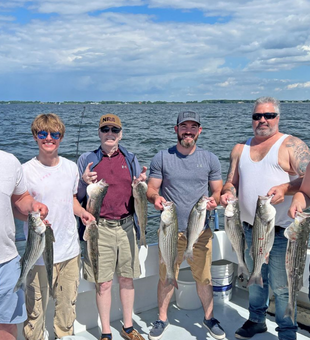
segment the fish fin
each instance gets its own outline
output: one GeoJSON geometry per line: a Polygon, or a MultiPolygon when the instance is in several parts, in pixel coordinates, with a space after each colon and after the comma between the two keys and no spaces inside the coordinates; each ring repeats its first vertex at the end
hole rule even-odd
{"type": "Polygon", "coordinates": [[[254,275],[252,274],[247,284],[247,287],[252,286],[250,285],[256,284],[262,287],[263,289],[263,282],[262,277],[260,272],[258,275],[254,275]]]}

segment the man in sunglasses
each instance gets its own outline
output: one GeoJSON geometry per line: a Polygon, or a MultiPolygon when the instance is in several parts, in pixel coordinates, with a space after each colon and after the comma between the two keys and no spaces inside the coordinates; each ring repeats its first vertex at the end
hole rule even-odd
{"type": "Polygon", "coordinates": [[[275,236],[274,243],[269,255],[268,264],[263,264],[261,272],[263,281],[263,288],[256,284],[249,286],[249,319],[235,333],[235,337],[239,339],[249,339],[258,333],[262,333],[267,331],[265,320],[269,299],[269,283],[275,295],[275,308],[278,336],[279,340],[296,340],[297,324],[288,317],[284,317],[288,299],[287,277],[285,267],[285,259],[287,240],[284,236],[284,230],[292,221],[287,214],[293,194],[298,191],[307,166],[310,160],[310,154],[307,145],[297,137],[284,134],[279,131],[280,110],[280,101],[270,97],[261,97],[255,101],[252,117],[252,126],[254,133],[254,137],[236,145],[231,152],[230,166],[226,182],[222,191],[221,202],[223,206],[227,206],[227,200],[239,194],[240,216],[243,224],[247,246],[245,257],[249,272],[253,270],[253,260],[250,255],[250,250],[252,242],[252,231],[258,195],[265,196],[272,196],[271,203],[275,205],[276,210],[275,225],[275,236]]]}
{"type": "Polygon", "coordinates": [[[14,288],[20,276],[20,258],[15,243],[15,226],[12,208],[22,216],[27,215],[29,211],[40,211],[40,215],[42,220],[48,215],[48,207],[32,198],[28,192],[26,187],[21,164],[12,154],[0,150],[0,232],[0,322],[0,340],[13,340],[17,338],[17,324],[26,321],[27,315],[25,305],[24,293],[22,289],[14,292],[14,288]]]}
{"type": "MultiPolygon", "coordinates": [[[[179,112],[174,130],[177,135],[177,144],[167,150],[163,150],[156,154],[151,162],[147,196],[149,200],[157,210],[163,210],[163,205],[167,201],[173,201],[176,207],[178,226],[178,233],[176,273],[177,278],[180,266],[183,261],[187,242],[186,231],[191,210],[202,196],[209,196],[209,187],[211,192],[207,205],[207,210],[213,210],[219,202],[222,185],[221,168],[219,160],[212,152],[205,150],[195,145],[202,130],[199,113],[191,111],[179,112]]],[[[212,337],[216,339],[225,339],[225,333],[218,320],[213,317],[213,288],[211,282],[212,242],[212,232],[206,224],[194,246],[192,258],[188,258],[188,262],[191,268],[193,276],[196,282],[197,292],[204,310],[204,316],[202,322],[203,326],[207,328],[212,337]]],[[[159,319],[154,322],[149,334],[149,340],[159,340],[169,325],[168,316],[168,307],[174,291],[174,286],[165,280],[167,270],[160,253],[160,260],[158,290],[159,319]]]]}
{"type": "MultiPolygon", "coordinates": [[[[33,197],[48,205],[49,211],[47,218],[53,230],[55,241],[53,245],[53,278],[52,287],[49,286],[45,264],[43,257],[38,260],[27,276],[26,291],[26,304],[28,317],[24,324],[24,337],[28,340],[48,339],[48,333],[45,327],[46,313],[49,297],[53,298],[55,302],[54,330],[55,338],[61,338],[73,334],[73,325],[76,315],[76,302],[78,291],[80,268],[80,248],[75,215],[81,218],[84,224],[88,221],[95,220],[92,215],[82,208],[76,197],[79,178],[77,164],[59,155],[58,150],[65,133],[65,126],[60,118],[55,113],[39,114],[34,120],[31,126],[33,137],[38,147],[38,155],[27,162],[23,164],[26,185],[28,190],[33,197]]],[[[28,233],[28,223],[25,221],[24,228],[26,238],[28,233]]]]}
{"type": "MultiPolygon", "coordinates": [[[[101,144],[97,150],[82,154],[78,161],[80,177],[78,193],[78,198],[82,203],[86,198],[86,189],[89,184],[104,179],[109,185],[100,210],[99,226],[99,237],[98,241],[99,255],[98,276],[99,288],[96,294],[96,300],[102,327],[101,340],[112,340],[110,324],[111,292],[114,273],[117,273],[120,289],[120,296],[123,309],[123,320],[124,324],[120,335],[126,339],[141,340],[145,339],[133,327],[132,315],[134,300],[134,292],[133,279],[140,276],[137,239],[139,235],[139,227],[135,222],[134,202],[131,185],[134,178],[145,182],[147,168],[143,167],[142,171],[136,156],[119,144],[122,138],[122,124],[120,118],[113,114],[105,114],[100,119],[98,132],[101,144]]],[[[95,282],[90,265],[84,260],[84,278],[91,282],[95,282]]]]}

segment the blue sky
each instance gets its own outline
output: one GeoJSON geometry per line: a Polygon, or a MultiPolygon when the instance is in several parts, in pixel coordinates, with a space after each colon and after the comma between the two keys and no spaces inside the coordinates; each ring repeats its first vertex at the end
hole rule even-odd
{"type": "Polygon", "coordinates": [[[300,0],[292,1],[282,0],[278,2],[267,0],[225,0],[218,2],[207,0],[87,0],[36,0],[32,1],[16,0],[0,0],[0,100],[39,100],[43,101],[88,100],[96,101],[107,100],[138,101],[151,100],[182,101],[212,99],[255,99],[262,95],[274,96],[283,100],[310,100],[310,1],[300,0]]]}

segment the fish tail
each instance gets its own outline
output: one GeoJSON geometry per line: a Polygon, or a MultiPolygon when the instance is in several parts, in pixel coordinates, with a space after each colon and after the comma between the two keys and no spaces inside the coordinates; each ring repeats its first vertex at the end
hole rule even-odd
{"type": "Polygon", "coordinates": [[[285,313],[284,317],[290,317],[294,325],[295,320],[294,319],[294,317],[295,311],[291,303],[288,303],[285,313]]]}
{"type": "Polygon", "coordinates": [[[193,261],[193,250],[186,250],[184,254],[184,259],[189,259],[193,261]]]}
{"type": "Polygon", "coordinates": [[[21,278],[20,277],[16,284],[13,291],[14,293],[18,291],[19,289],[23,287],[23,282],[21,278]]]}
{"type": "Polygon", "coordinates": [[[144,247],[146,247],[146,239],[145,235],[141,235],[140,238],[140,248],[143,244],[144,247]]]}
{"type": "Polygon", "coordinates": [[[258,275],[254,275],[252,274],[247,285],[247,287],[252,286],[250,285],[256,284],[262,287],[263,287],[263,282],[262,277],[260,272],[258,275]]]}
{"type": "Polygon", "coordinates": [[[178,289],[178,285],[176,279],[174,278],[167,278],[165,285],[166,286],[172,285],[173,286],[178,289]]]}
{"type": "Polygon", "coordinates": [[[249,272],[245,264],[239,264],[238,267],[238,276],[239,278],[242,274],[243,277],[243,274],[247,276],[248,278],[249,276],[249,272]]]}

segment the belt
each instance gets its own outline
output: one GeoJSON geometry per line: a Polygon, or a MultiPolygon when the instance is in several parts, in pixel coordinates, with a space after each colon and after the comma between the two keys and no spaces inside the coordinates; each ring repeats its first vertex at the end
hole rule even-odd
{"type": "Polygon", "coordinates": [[[131,215],[128,216],[122,219],[112,219],[114,220],[110,219],[100,218],[102,220],[105,222],[106,222],[111,225],[119,225],[121,226],[131,221],[132,221],[133,216],[131,215]]]}

